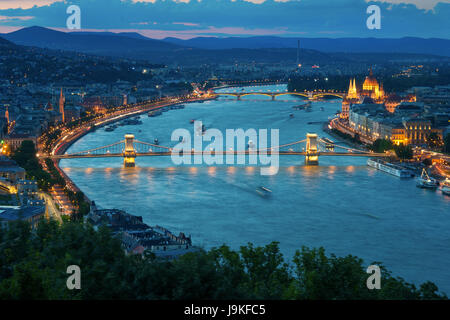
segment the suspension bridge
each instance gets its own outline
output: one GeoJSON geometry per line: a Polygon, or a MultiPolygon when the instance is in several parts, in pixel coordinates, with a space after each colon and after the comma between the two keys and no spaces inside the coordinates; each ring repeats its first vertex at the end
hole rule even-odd
{"type": "Polygon", "coordinates": [[[212,150],[176,149],[169,147],[136,140],[133,134],[126,134],[124,140],[109,145],[72,153],[46,156],[42,155],[41,157],[57,160],[62,159],[89,158],[123,157],[124,167],[135,167],[135,157],[148,156],[170,156],[174,155],[187,156],[222,156],[231,155],[235,156],[244,155],[271,155],[275,154],[283,156],[304,156],[306,165],[318,165],[320,156],[384,157],[388,156],[383,153],[375,153],[337,145],[332,141],[326,138],[320,138],[316,133],[308,133],[305,139],[269,148],[253,149],[247,145],[247,150],[222,150],[224,151],[212,150]]]}
{"type": "Polygon", "coordinates": [[[269,96],[273,101],[278,97],[286,95],[292,95],[305,97],[309,100],[314,100],[328,96],[333,97],[342,98],[347,94],[344,92],[338,92],[329,90],[331,91],[314,91],[296,92],[280,91],[282,92],[276,91],[275,92],[269,91],[262,91],[240,92],[236,91],[226,92],[214,92],[215,95],[220,96],[229,96],[236,97],[238,101],[241,100],[241,97],[248,96],[254,96],[258,95],[269,96]]]}

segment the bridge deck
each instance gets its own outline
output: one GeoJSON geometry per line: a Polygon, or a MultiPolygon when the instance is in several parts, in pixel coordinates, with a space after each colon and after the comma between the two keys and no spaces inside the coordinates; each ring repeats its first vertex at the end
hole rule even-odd
{"type": "MultiPolygon", "coordinates": [[[[134,154],[138,157],[143,156],[171,156],[172,154],[183,156],[215,155],[220,156],[231,155],[235,156],[240,155],[276,155],[285,156],[289,155],[294,156],[347,156],[370,157],[386,157],[386,154],[382,153],[365,153],[343,152],[321,152],[311,153],[291,151],[266,151],[268,152],[260,151],[242,151],[204,152],[198,152],[193,151],[189,152],[160,152],[138,153],[134,154]]],[[[52,159],[64,159],[87,158],[97,158],[120,157],[124,157],[124,153],[111,154],[87,154],[81,155],[74,154],[54,155],[49,157],[52,159]]]]}

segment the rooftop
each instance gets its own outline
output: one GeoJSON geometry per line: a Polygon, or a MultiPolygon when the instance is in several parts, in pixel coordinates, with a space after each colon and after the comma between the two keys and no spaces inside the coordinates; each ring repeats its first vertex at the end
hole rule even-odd
{"type": "Polygon", "coordinates": [[[0,220],[15,221],[21,219],[26,219],[44,214],[45,210],[45,206],[26,206],[22,207],[14,206],[0,206],[0,220]]]}

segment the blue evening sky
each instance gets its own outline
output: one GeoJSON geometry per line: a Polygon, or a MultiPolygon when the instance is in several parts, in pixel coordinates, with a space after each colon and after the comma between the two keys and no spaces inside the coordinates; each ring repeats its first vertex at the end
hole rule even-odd
{"type": "Polygon", "coordinates": [[[269,35],[298,37],[400,37],[409,36],[450,38],[450,0],[378,0],[374,1],[364,0],[79,0],[75,1],[65,0],[0,0],[0,32],[10,32],[26,26],[38,25],[65,31],[67,15],[66,10],[69,5],[76,4],[81,8],[81,28],[86,31],[105,31],[122,32],[135,31],[152,38],[163,38],[169,36],[188,38],[199,36],[238,36],[269,35]],[[370,30],[366,28],[367,7],[372,4],[380,5],[382,15],[381,22],[381,30],[370,30]]]}

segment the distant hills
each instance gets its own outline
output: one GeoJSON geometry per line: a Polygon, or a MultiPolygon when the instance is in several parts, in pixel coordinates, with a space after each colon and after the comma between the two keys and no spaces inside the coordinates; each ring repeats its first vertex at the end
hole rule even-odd
{"type": "Polygon", "coordinates": [[[103,55],[124,56],[128,54],[133,54],[133,51],[138,50],[142,58],[146,57],[150,58],[157,53],[173,51],[180,49],[178,45],[167,42],[141,37],[134,35],[107,33],[80,32],[68,33],[40,27],[31,27],[21,29],[17,31],[0,35],[3,38],[19,45],[32,46],[51,49],[73,51],[103,55]]]}
{"type": "MultiPolygon", "coordinates": [[[[254,61],[277,62],[289,60],[295,61],[296,49],[284,48],[274,48],[252,49],[246,48],[211,50],[180,45],[166,41],[147,38],[137,33],[86,32],[73,32],[67,33],[41,27],[28,27],[1,36],[17,45],[32,46],[49,49],[80,52],[97,55],[112,56],[146,60],[156,63],[202,64],[206,62],[213,63],[233,63],[237,61],[254,61]]],[[[302,50],[302,57],[304,62],[318,63],[330,60],[330,56],[320,52],[309,50],[302,50]]]]}
{"type": "Polygon", "coordinates": [[[300,47],[325,52],[371,53],[411,53],[428,54],[446,56],[450,56],[450,40],[434,38],[427,39],[421,38],[407,37],[398,39],[378,38],[339,38],[335,39],[329,38],[287,38],[267,36],[239,38],[239,37],[218,38],[212,37],[198,37],[187,40],[183,40],[175,38],[166,38],[164,41],[179,45],[205,49],[216,49],[245,48],[249,49],[272,48],[297,48],[297,40],[300,40],[300,47]]]}
{"type": "MultiPolygon", "coordinates": [[[[295,62],[296,56],[297,38],[265,37],[231,38],[218,38],[200,37],[187,40],[172,38],[167,38],[163,40],[150,39],[138,33],[128,32],[121,33],[103,32],[62,32],[40,27],[30,27],[6,34],[0,34],[0,45],[5,41],[9,41],[17,45],[30,46],[58,50],[73,51],[97,55],[121,57],[146,60],[155,63],[199,64],[204,63],[233,63],[239,61],[258,61],[271,62],[290,61],[295,62]]],[[[401,59],[416,56],[434,56],[438,55],[450,57],[450,40],[440,39],[407,38],[397,39],[351,38],[332,39],[322,38],[309,39],[301,38],[301,55],[302,63],[312,63],[319,64],[325,62],[333,61],[364,60],[360,53],[371,53],[374,59],[389,59],[391,54],[401,59]]]]}

